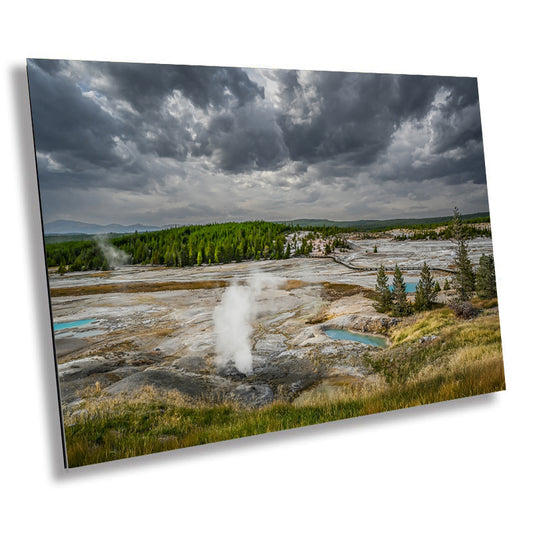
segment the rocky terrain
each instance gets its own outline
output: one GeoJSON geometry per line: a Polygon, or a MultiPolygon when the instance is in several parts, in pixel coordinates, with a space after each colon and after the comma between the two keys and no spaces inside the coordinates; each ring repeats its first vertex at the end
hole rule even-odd
{"type": "MultiPolygon", "coordinates": [[[[354,271],[349,266],[377,269],[381,263],[391,267],[396,263],[406,270],[405,281],[416,281],[418,273],[410,268],[420,267],[425,259],[433,269],[435,278],[442,282],[447,273],[438,269],[447,267],[451,261],[451,243],[424,241],[397,241],[380,239],[350,243],[352,250],[338,255],[345,265],[329,259],[297,258],[285,260],[203,266],[181,269],[154,267],[122,267],[110,272],[86,272],[61,275],[50,274],[54,323],[93,319],[92,323],[55,332],[55,338],[62,404],[74,408],[84,388],[96,385],[111,395],[133,392],[145,386],[178,391],[193,400],[208,402],[234,400],[251,407],[265,405],[277,399],[293,401],[337,379],[350,380],[373,379],[361,355],[381,349],[352,341],[334,340],[324,333],[324,329],[335,328],[383,335],[396,320],[376,312],[367,291],[375,285],[375,271],[354,271]],[[251,373],[241,373],[233,364],[217,365],[214,313],[230,284],[243,283],[260,276],[276,281],[262,288],[254,298],[250,340],[253,368],[251,373]],[[371,252],[377,242],[378,253],[371,252]],[[111,292],[100,290],[107,285],[111,292]]],[[[491,239],[477,239],[471,243],[470,250],[474,263],[483,252],[490,253],[492,249],[491,239]]]]}

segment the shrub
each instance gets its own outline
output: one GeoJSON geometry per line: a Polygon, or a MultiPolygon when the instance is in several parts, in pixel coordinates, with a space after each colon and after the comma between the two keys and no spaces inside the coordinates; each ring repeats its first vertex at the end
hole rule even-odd
{"type": "Polygon", "coordinates": [[[454,300],[448,304],[449,308],[453,311],[456,317],[463,319],[470,319],[475,317],[479,313],[474,307],[471,302],[462,300],[454,300]]]}

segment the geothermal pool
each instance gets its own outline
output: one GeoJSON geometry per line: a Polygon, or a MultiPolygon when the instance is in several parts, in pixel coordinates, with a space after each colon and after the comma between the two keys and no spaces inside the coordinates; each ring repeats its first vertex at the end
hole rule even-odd
{"type": "Polygon", "coordinates": [[[58,323],[54,323],[54,332],[59,331],[70,328],[78,327],[81,326],[86,325],[93,322],[95,320],[93,319],[85,319],[83,320],[79,320],[75,321],[58,323]]]}
{"type": "MultiPolygon", "coordinates": [[[[416,292],[416,288],[418,284],[418,282],[405,282],[406,288],[406,292],[408,293],[412,293],[416,292]]],[[[394,290],[394,286],[393,285],[389,285],[389,290],[392,292],[394,290]]]]}
{"type": "Polygon", "coordinates": [[[387,342],[385,338],[380,337],[371,335],[361,334],[355,334],[345,330],[337,329],[325,329],[324,333],[330,337],[336,340],[346,340],[353,341],[365,344],[372,346],[383,347],[387,347],[387,342]]]}

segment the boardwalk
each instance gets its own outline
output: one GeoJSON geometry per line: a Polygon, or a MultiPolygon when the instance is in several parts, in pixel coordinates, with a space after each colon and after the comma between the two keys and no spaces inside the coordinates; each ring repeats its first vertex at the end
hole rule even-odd
{"type": "MultiPolygon", "coordinates": [[[[310,254],[309,257],[319,259],[331,259],[336,262],[352,270],[359,272],[377,272],[379,269],[379,267],[362,267],[354,266],[332,255],[326,255],[310,254]]],[[[405,271],[420,271],[422,267],[416,266],[402,266],[400,263],[399,266],[400,270],[405,271]]],[[[448,273],[455,274],[455,270],[439,267],[434,268],[430,265],[428,265],[431,271],[439,271],[448,273]]]]}

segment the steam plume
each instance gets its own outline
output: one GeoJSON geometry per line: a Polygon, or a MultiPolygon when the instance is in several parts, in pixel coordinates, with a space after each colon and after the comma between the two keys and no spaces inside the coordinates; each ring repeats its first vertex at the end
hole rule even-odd
{"type": "Polygon", "coordinates": [[[224,293],[220,304],[214,311],[217,356],[215,362],[220,369],[224,367],[232,361],[239,372],[250,375],[253,370],[250,337],[252,330],[252,322],[257,314],[257,299],[265,288],[276,288],[280,283],[280,279],[267,275],[255,275],[244,285],[232,284],[224,293]]]}
{"type": "Polygon", "coordinates": [[[128,254],[112,245],[106,237],[102,235],[97,235],[95,238],[96,243],[104,255],[107,261],[108,265],[112,268],[122,265],[126,264],[129,258],[128,254]]]}

